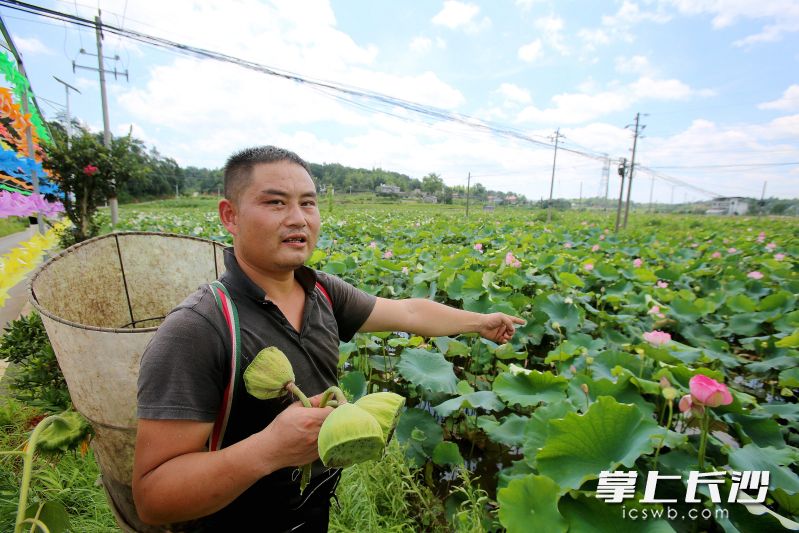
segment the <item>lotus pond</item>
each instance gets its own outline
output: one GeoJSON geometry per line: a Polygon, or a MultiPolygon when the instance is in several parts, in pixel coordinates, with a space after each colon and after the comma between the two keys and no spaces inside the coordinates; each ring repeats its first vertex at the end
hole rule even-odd
{"type": "MultiPolygon", "coordinates": [[[[799,220],[780,218],[719,218],[633,214],[628,229],[614,235],[612,213],[578,212],[559,214],[550,226],[537,210],[513,209],[474,213],[467,220],[462,208],[354,207],[323,213],[323,232],[309,265],[340,276],[369,293],[389,298],[422,297],[477,312],[503,311],[526,319],[511,343],[500,346],[473,335],[427,339],[398,332],[359,335],[340,346],[341,384],[353,398],[380,389],[405,395],[408,407],[400,419],[396,436],[406,447],[408,460],[424,467],[427,481],[444,496],[459,482],[458,467],[476,471],[489,498],[484,507],[483,528],[522,531],[764,531],[799,528],[799,434],[797,430],[799,382],[799,274],[799,220]],[[632,472],[637,482],[615,503],[596,497],[601,472],[632,472]],[[729,393],[730,402],[698,402],[691,378],[699,374],[711,378],[729,393]],[[745,487],[733,473],[768,471],[768,479],[745,487]],[[734,499],[739,487],[761,503],[745,505],[734,499]],[[656,494],[649,494],[647,480],[651,472],[658,471],[656,494]],[[699,472],[715,472],[715,481],[696,481],[699,472]],[[681,412],[686,396],[695,403],[681,412]]],[[[119,229],[172,232],[228,241],[213,209],[173,212],[127,209],[119,229]]]]}

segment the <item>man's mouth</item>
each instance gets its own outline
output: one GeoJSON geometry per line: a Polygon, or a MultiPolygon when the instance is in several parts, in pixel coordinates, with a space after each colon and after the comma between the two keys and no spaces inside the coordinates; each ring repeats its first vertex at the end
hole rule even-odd
{"type": "Polygon", "coordinates": [[[303,244],[307,242],[307,238],[303,235],[294,235],[284,238],[282,242],[290,244],[303,244]]]}

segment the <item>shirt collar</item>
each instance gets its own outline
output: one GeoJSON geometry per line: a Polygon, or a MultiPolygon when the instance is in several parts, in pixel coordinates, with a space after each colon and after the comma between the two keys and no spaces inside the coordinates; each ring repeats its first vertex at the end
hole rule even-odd
{"type": "MultiPolygon", "coordinates": [[[[249,278],[241,268],[235,256],[233,247],[228,247],[224,249],[223,255],[226,272],[219,278],[227,285],[235,291],[260,301],[268,300],[268,296],[264,290],[249,278]]],[[[294,271],[294,275],[307,294],[313,294],[317,279],[316,272],[312,269],[303,265],[294,271]]]]}

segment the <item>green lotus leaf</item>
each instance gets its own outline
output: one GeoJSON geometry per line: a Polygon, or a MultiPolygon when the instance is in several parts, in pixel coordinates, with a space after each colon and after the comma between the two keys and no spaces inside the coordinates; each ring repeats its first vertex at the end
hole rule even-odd
{"type": "MultiPolygon", "coordinates": [[[[37,518],[46,525],[50,533],[64,533],[70,531],[70,519],[68,511],[63,504],[57,501],[49,501],[42,503],[36,502],[29,505],[25,512],[25,518],[37,518]]],[[[23,528],[22,531],[27,531],[29,528],[23,528]]],[[[39,531],[40,527],[35,529],[39,531]]]]}
{"type": "Polygon", "coordinates": [[[601,262],[594,267],[593,274],[605,281],[614,281],[619,279],[619,272],[609,264],[601,262]]]}
{"type": "Polygon", "coordinates": [[[799,329],[796,329],[791,335],[786,336],[775,342],[775,346],[782,348],[795,348],[799,347],[799,329]]]}
{"type": "Polygon", "coordinates": [[[480,416],[477,420],[477,424],[488,436],[492,441],[509,446],[518,446],[523,444],[525,439],[525,431],[530,418],[521,416],[515,414],[511,414],[497,421],[491,416],[480,416]]]}
{"type": "Polygon", "coordinates": [[[431,457],[436,445],[443,441],[443,430],[434,417],[424,410],[416,408],[408,408],[401,415],[395,431],[396,438],[401,444],[407,445],[406,455],[413,464],[421,466],[431,457]]]}
{"type": "Polygon", "coordinates": [[[509,533],[527,533],[533,530],[550,533],[567,532],[568,524],[558,510],[558,501],[560,497],[560,489],[552,479],[544,476],[529,475],[523,478],[511,480],[507,487],[500,489],[497,494],[500,521],[509,533]]]}
{"type": "Polygon", "coordinates": [[[653,518],[641,519],[643,510],[648,510],[647,516],[652,518],[651,511],[663,511],[662,506],[646,506],[633,500],[625,500],[623,512],[620,504],[609,504],[593,496],[577,493],[570,497],[565,497],[560,500],[559,509],[569,525],[569,533],[621,532],[628,533],[671,533],[675,531],[666,520],[653,518]],[[638,520],[634,520],[629,517],[629,512],[635,508],[638,520]]]}
{"type": "Polygon", "coordinates": [[[470,353],[470,349],[468,345],[458,340],[448,337],[436,337],[432,339],[438,349],[446,356],[468,356],[470,353]]]}
{"type": "Polygon", "coordinates": [[[367,390],[367,380],[363,372],[359,371],[353,371],[343,375],[339,381],[340,387],[347,393],[350,401],[355,401],[366,394],[367,390]]]}
{"type": "Polygon", "coordinates": [[[757,415],[732,413],[725,415],[725,418],[735,425],[741,435],[744,443],[752,442],[760,447],[772,446],[776,448],[781,448],[785,447],[784,437],[782,436],[781,427],[776,421],[767,414],[757,415]]]}
{"type": "Polygon", "coordinates": [[[435,464],[442,465],[461,465],[465,463],[457,445],[453,442],[444,441],[437,444],[433,450],[432,459],[435,464]]]}
{"type": "Polygon", "coordinates": [[[555,375],[548,371],[542,372],[535,370],[524,373],[519,373],[515,375],[511,373],[502,373],[494,380],[493,390],[499,397],[509,405],[518,404],[524,407],[537,405],[542,402],[555,402],[564,400],[568,381],[565,377],[555,375]]]}
{"type": "Polygon", "coordinates": [[[799,368],[791,368],[782,371],[779,375],[779,387],[795,388],[799,387],[799,368]]]}
{"type": "Polygon", "coordinates": [[[745,295],[741,294],[731,295],[724,304],[732,311],[736,313],[745,313],[754,312],[757,307],[757,303],[745,295]]]}
{"type": "Polygon", "coordinates": [[[546,313],[551,323],[557,322],[561,327],[569,331],[575,330],[579,327],[580,321],[580,314],[577,308],[572,304],[567,304],[562,296],[555,294],[544,295],[542,294],[534,300],[534,304],[537,308],[546,313]]]}
{"type": "Polygon", "coordinates": [[[413,384],[429,391],[453,394],[457,392],[457,378],[453,370],[453,364],[447,361],[441,353],[412,348],[403,350],[400,361],[397,365],[397,369],[403,377],[413,384]]]}
{"type": "Polygon", "coordinates": [[[523,446],[524,460],[529,466],[536,467],[536,458],[540,449],[544,444],[549,434],[550,424],[550,420],[561,419],[569,412],[574,412],[574,407],[568,402],[564,401],[550,404],[537,408],[531,417],[525,429],[523,446]]]}
{"type": "Polygon", "coordinates": [[[495,393],[491,391],[478,391],[453,398],[438,405],[434,409],[439,416],[446,417],[458,410],[466,408],[479,408],[488,411],[501,411],[505,406],[499,399],[495,393]]]}
{"type": "Polygon", "coordinates": [[[569,413],[562,419],[551,421],[548,436],[536,459],[539,471],[555,480],[563,488],[578,489],[584,481],[598,477],[602,470],[615,471],[620,464],[631,468],[637,458],[653,450],[655,438],[662,430],[654,420],[644,416],[636,406],[618,403],[613,397],[601,396],[584,415],[569,413]]]}
{"type": "Polygon", "coordinates": [[[573,287],[577,287],[581,288],[585,286],[585,284],[580,277],[573,273],[567,272],[561,272],[557,274],[561,285],[567,288],[573,287]]]}
{"type": "Polygon", "coordinates": [[[799,460],[799,449],[786,447],[781,449],[770,447],[760,447],[755,444],[748,444],[743,447],[729,452],[729,466],[737,471],[752,470],[766,470],[770,472],[770,489],[773,490],[778,488],[791,495],[799,493],[799,477],[788,467],[799,460]]]}

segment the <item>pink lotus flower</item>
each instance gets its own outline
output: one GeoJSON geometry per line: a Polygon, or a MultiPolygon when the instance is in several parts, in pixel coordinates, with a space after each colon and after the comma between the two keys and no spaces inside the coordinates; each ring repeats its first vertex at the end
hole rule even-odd
{"type": "Polygon", "coordinates": [[[721,257],[721,253],[717,251],[711,255],[712,258],[717,259],[721,257]]]}
{"type": "Polygon", "coordinates": [[[596,244],[592,246],[591,251],[594,252],[598,251],[600,248],[601,247],[597,244],[596,244]]]}
{"type": "Polygon", "coordinates": [[[698,247],[698,243],[692,243],[691,246],[692,248],[696,248],[698,247]]]}
{"type": "Polygon", "coordinates": [[[407,266],[404,266],[402,269],[402,273],[406,275],[409,273],[409,270],[407,266]]]}
{"type": "Polygon", "coordinates": [[[660,313],[660,310],[659,306],[655,305],[649,309],[648,314],[656,314],[660,313]]]}
{"type": "Polygon", "coordinates": [[[729,254],[733,254],[737,252],[737,249],[733,247],[729,247],[727,251],[729,254]]]}
{"type": "Polygon", "coordinates": [[[693,405],[692,398],[690,394],[685,394],[680,400],[678,405],[680,412],[686,413],[691,410],[694,406],[693,405]]]}
{"type": "Polygon", "coordinates": [[[633,266],[636,268],[641,268],[643,264],[643,262],[640,258],[636,258],[633,262],[633,266]]]}
{"type": "Polygon", "coordinates": [[[474,249],[481,253],[483,253],[483,245],[480,243],[476,243],[473,247],[474,249]]]}
{"type": "Polygon", "coordinates": [[[383,254],[383,258],[385,259],[389,259],[393,257],[394,254],[393,253],[390,249],[383,254]]]}
{"type": "Polygon", "coordinates": [[[778,245],[774,242],[771,242],[767,244],[766,247],[769,251],[773,251],[777,246],[778,245]]]}
{"type": "Polygon", "coordinates": [[[511,266],[515,268],[517,268],[521,267],[521,263],[514,256],[511,252],[508,252],[505,257],[505,264],[511,266]]]}
{"type": "Polygon", "coordinates": [[[605,235],[600,235],[599,240],[605,240],[605,235]]]}
{"type": "Polygon", "coordinates": [[[368,246],[373,249],[375,249],[377,247],[377,243],[375,241],[371,241],[369,245],[368,246]]]}
{"type": "Polygon", "coordinates": [[[91,176],[95,174],[98,170],[99,169],[95,166],[90,164],[85,167],[84,167],[83,171],[87,176],[91,176]]]}
{"type": "Polygon", "coordinates": [[[758,271],[752,271],[747,274],[747,277],[753,279],[758,280],[763,278],[764,277],[762,273],[758,271]]]}
{"type": "Polygon", "coordinates": [[[571,242],[565,242],[563,246],[568,249],[572,248],[572,246],[573,246],[571,242]]]}
{"type": "Polygon", "coordinates": [[[664,289],[668,288],[669,284],[664,281],[658,281],[656,285],[662,289],[664,289]]]}
{"type": "Polygon", "coordinates": [[[764,242],[766,236],[764,232],[760,232],[757,238],[757,242],[761,243],[764,242]]]}
{"type": "Polygon", "coordinates": [[[692,401],[708,407],[716,407],[732,403],[733,399],[727,386],[711,378],[701,374],[697,374],[690,379],[689,384],[692,401]]]}
{"type": "Polygon", "coordinates": [[[781,261],[785,259],[785,255],[781,253],[778,253],[774,255],[774,259],[777,261],[781,261]]]}
{"type": "Polygon", "coordinates": [[[653,346],[658,347],[663,345],[671,341],[671,336],[669,333],[657,330],[652,331],[644,333],[643,336],[644,340],[648,342],[653,346]]]}
{"type": "Polygon", "coordinates": [[[594,265],[590,263],[586,263],[583,267],[585,270],[590,271],[594,269],[594,265]]]}

